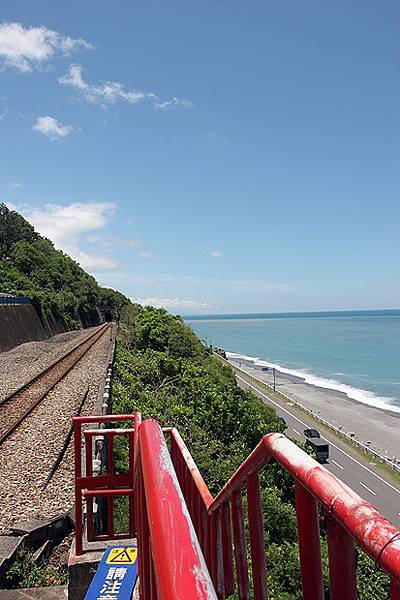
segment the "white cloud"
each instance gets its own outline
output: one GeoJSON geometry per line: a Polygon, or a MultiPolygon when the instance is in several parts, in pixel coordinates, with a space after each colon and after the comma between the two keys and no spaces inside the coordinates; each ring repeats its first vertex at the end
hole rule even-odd
{"type": "Polygon", "coordinates": [[[153,105],[156,110],[166,111],[180,106],[184,108],[193,108],[194,104],[188,100],[180,99],[173,97],[172,99],[165,101],[156,101],[153,105]]]}
{"type": "Polygon", "coordinates": [[[139,253],[139,257],[144,258],[149,258],[155,255],[155,252],[151,251],[146,251],[139,253]]]}
{"type": "Polygon", "coordinates": [[[223,253],[221,251],[217,250],[212,250],[210,254],[214,257],[219,258],[223,256],[223,253]]]}
{"type": "Polygon", "coordinates": [[[83,251],[79,246],[81,237],[89,232],[102,228],[108,223],[116,208],[116,203],[98,202],[77,202],[66,205],[48,204],[41,208],[23,208],[19,210],[40,233],[51,240],[57,248],[62,250],[87,269],[110,269],[118,266],[118,262],[112,258],[98,253],[92,254],[83,251]]]}
{"type": "Polygon", "coordinates": [[[51,140],[63,139],[67,137],[71,132],[75,131],[73,127],[69,125],[63,125],[58,121],[54,118],[49,116],[44,116],[38,118],[32,129],[41,133],[47,136],[51,140]]]}
{"type": "Polygon", "coordinates": [[[104,106],[113,104],[120,99],[132,103],[137,103],[150,95],[144,92],[135,90],[127,90],[123,84],[117,82],[105,81],[98,85],[92,85],[85,82],[82,76],[82,68],[78,65],[71,65],[66,75],[58,79],[59,83],[63,85],[71,86],[81,91],[88,102],[95,104],[99,104],[104,106]]]}
{"type": "Polygon", "coordinates": [[[86,238],[89,243],[95,244],[104,249],[117,248],[123,246],[132,247],[136,247],[142,244],[142,240],[129,239],[125,240],[117,236],[105,235],[97,235],[91,235],[86,238]]]}
{"type": "Polygon", "coordinates": [[[123,83],[108,81],[102,81],[97,85],[87,83],[83,78],[82,73],[82,66],[73,63],[66,74],[57,80],[60,84],[72,87],[81,93],[87,102],[105,107],[114,104],[118,101],[125,101],[131,104],[135,104],[145,100],[153,100],[153,108],[163,111],[178,107],[193,108],[193,103],[187,100],[182,100],[175,97],[169,100],[163,101],[153,92],[147,92],[139,90],[129,90],[123,83]]]}
{"type": "Polygon", "coordinates": [[[74,39],[42,26],[25,28],[22,23],[0,23],[0,59],[4,66],[12,67],[17,69],[22,72],[28,72],[42,64],[57,55],[69,55],[72,51],[80,48],[85,49],[90,49],[94,47],[83,39],[74,39]]]}
{"type": "Polygon", "coordinates": [[[152,306],[156,308],[163,308],[170,309],[174,310],[179,309],[186,311],[187,310],[197,310],[202,311],[213,310],[217,310],[219,307],[207,302],[199,302],[191,300],[184,300],[176,298],[146,298],[144,299],[132,299],[132,301],[141,304],[145,306],[152,306]]]}
{"type": "Polygon", "coordinates": [[[12,190],[16,190],[24,186],[23,185],[21,182],[13,181],[11,181],[11,182],[7,184],[7,187],[12,190]]]}
{"type": "Polygon", "coordinates": [[[289,292],[293,290],[293,285],[289,283],[275,283],[262,279],[224,279],[213,277],[175,276],[167,273],[151,274],[133,274],[119,271],[113,273],[113,277],[122,281],[128,281],[139,285],[170,286],[180,285],[190,287],[195,287],[200,289],[217,290],[242,291],[242,290],[258,292],[289,292]]]}
{"type": "Polygon", "coordinates": [[[90,254],[83,251],[78,248],[76,248],[67,253],[77,262],[84,268],[91,271],[95,269],[106,270],[116,268],[119,264],[119,262],[108,256],[102,256],[95,254],[90,254]]]}

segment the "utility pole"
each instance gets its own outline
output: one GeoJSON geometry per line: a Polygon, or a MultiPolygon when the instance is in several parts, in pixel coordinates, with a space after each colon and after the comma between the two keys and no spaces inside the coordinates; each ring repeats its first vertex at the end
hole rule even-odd
{"type": "Polygon", "coordinates": [[[275,393],[276,390],[276,370],[277,369],[273,368],[273,389],[275,393]]]}

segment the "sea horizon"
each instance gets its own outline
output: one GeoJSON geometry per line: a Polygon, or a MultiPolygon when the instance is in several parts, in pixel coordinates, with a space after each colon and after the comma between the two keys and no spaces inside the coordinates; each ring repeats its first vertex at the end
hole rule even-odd
{"type": "Polygon", "coordinates": [[[299,311],[273,312],[260,312],[228,313],[224,313],[181,315],[183,320],[205,320],[249,318],[284,318],[326,316],[367,316],[379,313],[383,315],[391,315],[396,314],[400,315],[400,308],[381,308],[379,309],[353,309],[331,310],[299,311]]]}
{"type": "Polygon", "coordinates": [[[365,310],[331,311],[312,311],[281,313],[250,313],[221,315],[201,315],[185,318],[197,335],[207,344],[222,348],[232,357],[236,356],[251,364],[273,367],[285,374],[300,378],[312,385],[345,393],[351,399],[366,404],[400,413],[400,309],[371,309],[365,310]]]}

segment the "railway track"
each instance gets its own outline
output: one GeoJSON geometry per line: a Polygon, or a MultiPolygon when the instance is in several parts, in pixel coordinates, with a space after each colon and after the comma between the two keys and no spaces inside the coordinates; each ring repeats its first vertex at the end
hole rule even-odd
{"type": "Polygon", "coordinates": [[[8,395],[0,401],[0,446],[44,399],[51,390],[73,369],[75,365],[109,329],[111,325],[106,324],[86,338],[63,356],[42,371],[29,381],[8,395]]]}

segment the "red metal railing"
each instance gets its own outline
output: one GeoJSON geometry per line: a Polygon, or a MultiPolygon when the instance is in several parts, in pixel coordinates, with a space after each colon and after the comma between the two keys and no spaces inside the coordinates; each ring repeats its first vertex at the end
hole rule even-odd
{"type": "Polygon", "coordinates": [[[196,533],[187,509],[161,428],[155,420],[147,420],[142,423],[139,430],[136,482],[136,520],[138,528],[140,599],[162,600],[191,599],[208,600],[216,599],[216,594],[207,569],[196,533]]]}
{"type": "MultiPolygon", "coordinates": [[[[282,434],[267,434],[213,500],[211,494],[176,428],[161,429],[155,420],[140,421],[140,414],[74,419],[77,486],[77,554],[82,551],[82,500],[86,500],[88,519],[91,515],[90,500],[101,493],[109,497],[127,493],[132,502],[134,492],[141,600],[171,600],[177,598],[205,599],[226,598],[236,591],[240,600],[248,600],[251,594],[255,600],[267,599],[265,547],[259,472],[275,460],[294,477],[303,600],[324,600],[318,505],[324,510],[327,527],[330,589],[330,600],[357,600],[355,543],[390,576],[390,600],[400,600],[400,532],[374,508],[282,434]],[[81,476],[81,426],[82,422],[117,421],[134,420],[135,429],[84,431],[85,440],[92,440],[95,435],[111,436],[127,434],[130,445],[130,466],[128,475],[122,476],[114,473],[93,477],[86,463],[87,475],[81,476]],[[247,516],[245,520],[242,495],[245,490],[247,498],[247,516]],[[248,537],[245,530],[245,521],[248,525],[248,537]],[[252,574],[250,587],[249,562],[252,574]],[[169,453],[164,434],[170,446],[169,453]]],[[[97,539],[116,538],[111,524],[106,536],[97,539]]],[[[92,539],[96,539],[88,524],[87,530],[92,539]]],[[[133,510],[129,527],[133,527],[133,510]]]]}
{"type": "Polygon", "coordinates": [[[330,600],[357,600],[355,543],[391,577],[391,600],[400,600],[400,532],[374,508],[282,434],[269,434],[265,436],[216,497],[212,499],[190,454],[176,429],[168,428],[163,431],[171,438],[171,457],[219,598],[226,598],[234,592],[235,571],[239,599],[250,599],[248,559],[242,498],[242,490],[246,490],[251,562],[254,600],[267,599],[265,550],[262,507],[258,473],[273,460],[279,462],[295,479],[297,520],[303,600],[324,600],[321,558],[318,504],[326,511],[330,588],[330,600]]]}
{"type": "Polygon", "coordinates": [[[73,417],[75,461],[75,524],[76,556],[83,554],[84,539],[88,542],[105,540],[133,538],[135,534],[134,517],[134,474],[135,452],[137,445],[137,435],[140,422],[140,415],[136,412],[135,415],[111,415],[80,417],[73,417]],[[114,436],[127,436],[129,451],[129,468],[126,474],[115,473],[114,456],[114,436]],[[115,533],[114,522],[114,498],[125,497],[129,498],[129,530],[124,533],[115,533]],[[96,534],[94,526],[94,499],[105,498],[107,505],[107,512],[106,533],[96,534]],[[93,461],[95,454],[93,447],[93,439],[97,442],[101,439],[106,451],[106,473],[94,474],[93,461]],[[135,428],[109,429],[81,429],[84,424],[106,423],[131,422],[135,424],[135,428]],[[86,504],[86,532],[85,527],[83,509],[86,504]]]}
{"type": "Polygon", "coordinates": [[[141,600],[188,598],[203,600],[216,600],[217,597],[178,482],[161,428],[156,421],[148,420],[142,423],[139,412],[132,415],[111,415],[73,418],[75,459],[76,556],[82,555],[84,549],[90,549],[90,541],[131,538],[137,535],[139,550],[138,559],[141,600]],[[129,496],[129,533],[119,535],[114,531],[112,499],[125,495],[129,496]],[[116,435],[128,435],[129,451],[129,467],[127,475],[115,473],[114,462],[113,441],[116,435]],[[107,534],[95,535],[93,521],[93,500],[102,496],[107,498],[107,534]],[[107,462],[107,474],[93,474],[93,440],[99,438],[106,442],[107,462]],[[134,429],[94,429],[82,430],[82,425],[90,423],[112,423],[121,422],[134,422],[134,429]],[[86,528],[84,521],[83,505],[86,505],[86,528]],[[132,505],[135,493],[135,511],[132,505]],[[84,458],[82,462],[82,442],[84,458]]]}

